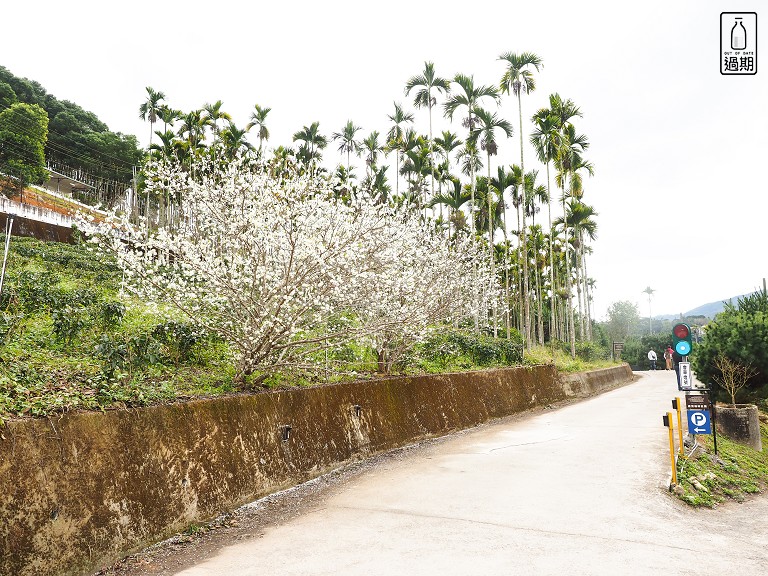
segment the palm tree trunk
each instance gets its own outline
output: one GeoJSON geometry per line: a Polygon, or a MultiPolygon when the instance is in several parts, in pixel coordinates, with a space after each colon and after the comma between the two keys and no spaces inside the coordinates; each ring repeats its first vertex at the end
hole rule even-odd
{"type": "Polygon", "coordinates": [[[578,313],[579,317],[578,328],[579,340],[584,340],[584,319],[582,298],[581,271],[581,256],[580,247],[577,245],[575,249],[576,264],[574,270],[576,278],[577,299],[578,313]]]}
{"type": "Polygon", "coordinates": [[[525,183],[525,174],[524,165],[522,115],[521,104],[521,93],[519,89],[517,93],[518,98],[520,139],[521,163],[522,178],[523,180],[523,214],[522,218],[523,232],[522,242],[524,247],[525,255],[523,262],[523,280],[524,302],[524,320],[525,342],[528,350],[531,346],[530,319],[529,277],[528,272],[526,226],[526,219],[527,193],[525,183]]]}
{"type": "Polygon", "coordinates": [[[400,172],[399,174],[400,156],[400,149],[396,150],[396,196],[399,196],[399,180],[400,172]]]}
{"type": "Polygon", "coordinates": [[[586,264],[586,257],[584,253],[582,255],[582,277],[584,285],[585,299],[586,323],[586,337],[588,341],[592,341],[591,314],[591,306],[589,300],[589,287],[586,264]]]}
{"type": "Polygon", "coordinates": [[[492,299],[492,310],[493,332],[494,338],[498,337],[497,303],[497,298],[494,296],[496,280],[494,245],[493,238],[494,227],[491,194],[491,187],[490,182],[491,178],[490,161],[490,153],[487,153],[488,171],[488,179],[486,185],[488,201],[488,222],[489,244],[489,253],[491,269],[491,278],[489,284],[489,288],[492,299]]]}
{"type": "MultiPolygon", "coordinates": [[[[149,191],[150,187],[147,187],[147,192],[145,213],[147,220],[147,233],[149,236],[150,228],[150,195],[149,191]]],[[[152,156],[151,150],[152,142],[153,128],[154,122],[150,121],[151,132],[150,137],[150,160],[152,156]]]]}
{"type": "Polygon", "coordinates": [[[587,330],[588,320],[586,316],[586,299],[585,280],[583,272],[584,266],[583,267],[584,258],[583,233],[580,231],[579,260],[579,277],[581,284],[581,289],[582,307],[580,311],[581,315],[581,328],[582,338],[586,340],[587,338],[587,330]]]}
{"type": "MultiPolygon", "coordinates": [[[[475,175],[475,171],[473,159],[470,156],[470,172],[471,184],[470,188],[471,192],[470,219],[473,239],[476,235],[476,231],[474,218],[475,186],[476,188],[475,175]]],[[[475,331],[479,333],[479,306],[476,306],[475,320],[475,331]]],[[[471,109],[470,107],[469,116],[470,135],[471,133],[472,119],[471,109]]],[[[476,305],[480,303],[476,301],[476,305]]],[[[476,295],[477,298],[480,295],[476,295]]]]}
{"type": "MultiPolygon", "coordinates": [[[[431,176],[431,197],[434,198],[434,193],[435,175],[433,157],[432,158],[433,150],[432,121],[432,117],[431,113],[432,109],[431,92],[428,88],[428,103],[429,125],[429,157],[431,176]]],[[[427,216],[426,211],[428,202],[424,202],[424,214],[425,220],[427,216]]]]}
{"type": "Polygon", "coordinates": [[[517,245],[518,259],[517,263],[518,271],[517,285],[518,291],[518,327],[524,340],[525,337],[523,332],[524,328],[524,321],[523,314],[524,306],[523,302],[524,296],[523,292],[522,275],[520,272],[520,268],[522,261],[522,241],[521,243],[522,233],[520,219],[520,202],[516,207],[517,217],[518,247],[517,245]]]}
{"type": "Polygon", "coordinates": [[[511,331],[509,283],[509,246],[507,230],[506,206],[503,189],[500,193],[503,210],[503,226],[504,248],[504,270],[505,282],[504,291],[505,297],[504,306],[505,316],[506,336],[507,340],[511,340],[511,331]]]}
{"type": "Polygon", "coordinates": [[[568,321],[568,328],[571,352],[572,358],[575,358],[575,332],[574,313],[572,299],[572,283],[570,267],[570,259],[568,247],[569,245],[567,220],[565,202],[564,181],[562,188],[563,196],[562,200],[563,206],[564,235],[565,241],[564,245],[565,251],[566,277],[566,292],[567,290],[566,298],[568,321]]]}
{"type": "Polygon", "coordinates": [[[543,346],[544,340],[543,309],[542,302],[541,275],[538,263],[538,252],[535,257],[535,271],[536,289],[538,301],[538,320],[537,324],[538,328],[538,344],[543,346]]]}
{"type": "MultiPolygon", "coordinates": [[[[550,340],[552,340],[555,332],[556,304],[555,277],[553,247],[553,232],[551,210],[550,172],[549,167],[549,160],[546,164],[547,180],[548,208],[549,242],[550,272],[550,284],[551,288],[550,305],[550,340]]],[[[554,348],[554,341],[552,345],[554,348]]]]}

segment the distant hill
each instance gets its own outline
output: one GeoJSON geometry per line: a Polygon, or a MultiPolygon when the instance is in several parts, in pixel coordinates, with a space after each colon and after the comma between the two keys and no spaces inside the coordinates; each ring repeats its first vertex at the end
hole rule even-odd
{"type": "MultiPolygon", "coordinates": [[[[682,316],[686,318],[690,317],[703,316],[713,320],[715,315],[723,311],[724,309],[724,302],[731,302],[736,306],[738,299],[754,293],[754,292],[751,293],[743,294],[704,304],[685,312],[682,316]]],[[[654,316],[654,319],[663,320],[675,320],[681,317],[679,314],[666,314],[654,316]]]]}
{"type": "Polygon", "coordinates": [[[748,293],[705,304],[697,307],[685,313],[684,316],[705,316],[709,318],[714,318],[715,315],[723,311],[724,307],[723,301],[730,301],[736,306],[738,299],[753,293],[748,293]]]}

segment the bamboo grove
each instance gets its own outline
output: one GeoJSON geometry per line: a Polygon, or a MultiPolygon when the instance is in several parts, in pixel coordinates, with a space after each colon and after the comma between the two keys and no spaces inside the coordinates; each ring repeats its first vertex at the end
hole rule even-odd
{"type": "MultiPolygon", "coordinates": [[[[339,195],[350,195],[361,189],[375,196],[379,202],[410,206],[444,234],[447,243],[469,236],[481,244],[497,285],[488,289],[501,295],[475,323],[475,329],[508,339],[513,329],[520,332],[526,347],[561,342],[575,356],[576,342],[592,340],[592,293],[595,281],[588,275],[588,258],[597,229],[595,209],[585,202],[585,177],[593,175],[593,166],[586,157],[590,140],[577,129],[583,114],[575,102],[556,93],[549,95],[547,105],[531,113],[525,107],[543,67],[542,59],[533,53],[506,53],[498,56],[504,71],[495,83],[479,84],[472,75],[438,76],[433,62],[425,62],[423,70],[406,81],[403,93],[413,107],[394,101],[385,129],[366,132],[351,119],[336,132],[324,133],[317,120],[294,132],[291,143],[270,148],[269,107],[256,104],[245,127],[238,127],[219,101],[188,113],[172,109],[162,92],[147,87],[147,99],[140,107],[140,116],[150,124],[149,158],[171,157],[193,172],[201,157],[226,162],[247,151],[275,173],[289,165],[334,179],[339,195]],[[323,162],[328,148],[336,146],[341,161],[331,170],[323,162]],[[502,99],[510,99],[517,113],[512,120],[499,116],[502,99]],[[417,132],[414,122],[420,113],[428,118],[428,133],[417,132]],[[432,131],[438,115],[453,129],[432,131]],[[503,147],[505,156],[519,158],[519,163],[505,164],[498,159],[503,147]],[[353,159],[362,161],[364,174],[356,175],[353,159]],[[524,155],[527,143],[535,152],[533,159],[524,155]]],[[[128,199],[128,209],[146,216],[150,226],[173,227],[174,198],[140,194],[128,199]]]]}

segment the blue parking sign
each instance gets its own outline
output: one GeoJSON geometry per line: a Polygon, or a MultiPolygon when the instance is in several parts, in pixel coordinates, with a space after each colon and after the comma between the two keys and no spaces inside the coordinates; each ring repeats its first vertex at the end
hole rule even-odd
{"type": "Polygon", "coordinates": [[[688,432],[694,434],[712,434],[711,425],[710,412],[707,410],[687,410],[688,422],[688,432]]]}

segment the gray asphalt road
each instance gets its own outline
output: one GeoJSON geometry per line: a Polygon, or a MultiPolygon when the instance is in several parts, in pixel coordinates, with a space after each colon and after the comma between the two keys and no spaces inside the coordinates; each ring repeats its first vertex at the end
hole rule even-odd
{"type": "Polygon", "coordinates": [[[482,428],[428,448],[401,461],[390,461],[354,479],[311,510],[287,523],[267,529],[262,536],[231,545],[201,564],[177,573],[184,576],[329,575],[634,575],[768,574],[768,497],[759,497],[745,504],[729,504],[714,510],[691,510],[668,495],[669,474],[668,434],[660,421],[677,392],[673,373],[662,371],[646,374],[636,383],[572,406],[482,428]]]}

